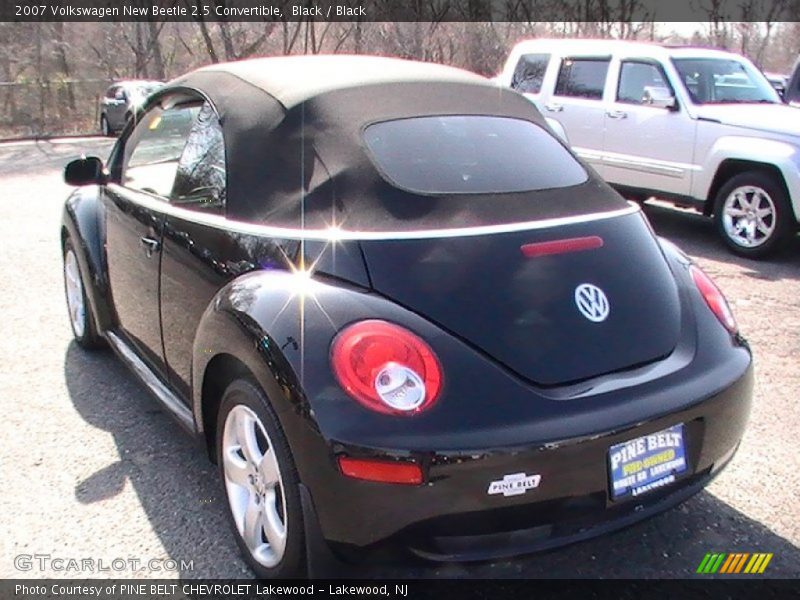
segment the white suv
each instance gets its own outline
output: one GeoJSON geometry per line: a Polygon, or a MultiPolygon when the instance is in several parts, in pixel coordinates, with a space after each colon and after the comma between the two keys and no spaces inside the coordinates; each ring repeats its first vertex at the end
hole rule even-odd
{"type": "Polygon", "coordinates": [[[541,39],[522,42],[515,47],[497,81],[528,96],[540,109],[556,132],[569,141],[574,150],[625,196],[639,200],[654,196],[713,215],[720,235],[734,252],[757,259],[775,250],[797,231],[800,214],[800,111],[785,105],[761,72],[741,55],[711,49],[604,40],[541,39]]]}

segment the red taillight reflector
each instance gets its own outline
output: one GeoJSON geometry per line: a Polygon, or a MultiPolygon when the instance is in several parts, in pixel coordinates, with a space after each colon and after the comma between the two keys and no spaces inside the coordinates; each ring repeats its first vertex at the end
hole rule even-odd
{"type": "Polygon", "coordinates": [[[530,258],[601,248],[604,244],[603,239],[598,236],[588,236],[586,237],[573,238],[526,244],[522,245],[520,248],[525,257],[530,258]]]}
{"type": "Polygon", "coordinates": [[[386,414],[413,416],[427,410],[436,402],[442,387],[443,377],[439,362],[429,345],[411,331],[389,322],[374,319],[357,322],[347,327],[336,336],[331,348],[331,362],[334,374],[342,388],[353,398],[369,409],[386,414]]]}
{"type": "Polygon", "coordinates": [[[418,485],[422,483],[423,479],[421,467],[415,463],[405,462],[396,462],[362,459],[340,456],[338,461],[341,472],[348,477],[376,482],[418,485]]]}
{"type": "Polygon", "coordinates": [[[695,284],[712,312],[729,332],[736,333],[738,329],[734,316],[723,294],[709,276],[697,266],[691,265],[690,271],[695,284]]]}

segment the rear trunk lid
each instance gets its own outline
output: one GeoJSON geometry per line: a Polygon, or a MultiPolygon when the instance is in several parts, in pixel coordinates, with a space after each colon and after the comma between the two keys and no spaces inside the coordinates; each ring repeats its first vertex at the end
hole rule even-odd
{"type": "Polygon", "coordinates": [[[527,230],[425,238],[423,232],[418,239],[368,240],[361,243],[374,290],[419,314],[472,345],[529,382],[544,386],[556,386],[638,366],[669,356],[678,341],[681,308],[676,283],[658,245],[643,216],[638,212],[616,217],[561,223],[556,227],[533,227],[527,230]],[[552,248],[544,243],[587,238],[589,248],[541,255],[552,248]]]}

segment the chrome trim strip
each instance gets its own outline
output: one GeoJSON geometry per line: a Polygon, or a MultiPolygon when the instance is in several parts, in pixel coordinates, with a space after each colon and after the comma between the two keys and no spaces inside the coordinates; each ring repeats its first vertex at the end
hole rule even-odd
{"type": "Polygon", "coordinates": [[[113,348],[121,358],[156,397],[165,408],[190,432],[195,433],[194,420],[191,410],[179,400],[177,396],[165,386],[157,376],[114,331],[106,331],[105,336],[113,348]]]}
{"type": "Polygon", "coordinates": [[[667,163],[651,161],[634,160],[628,157],[612,155],[605,155],[603,158],[603,163],[608,166],[622,168],[651,174],[671,177],[676,178],[684,178],[690,170],[698,170],[692,165],[687,165],[679,163],[667,163]]]}
{"type": "MultiPolygon", "coordinates": [[[[393,232],[389,231],[348,231],[333,227],[326,229],[308,229],[284,228],[233,220],[223,216],[203,213],[179,207],[145,193],[137,194],[134,201],[145,208],[194,223],[237,233],[283,239],[295,239],[333,242],[347,240],[358,241],[428,239],[454,237],[466,237],[543,229],[567,225],[597,221],[635,213],[641,210],[638,204],[629,202],[627,207],[616,210],[577,216],[555,218],[517,223],[456,228],[393,232]]],[[[127,198],[133,200],[128,192],[127,198]]]]}
{"type": "Polygon", "coordinates": [[[580,158],[588,162],[593,163],[602,163],[603,159],[603,154],[599,152],[586,149],[582,148],[574,148],[573,149],[580,158]]]}

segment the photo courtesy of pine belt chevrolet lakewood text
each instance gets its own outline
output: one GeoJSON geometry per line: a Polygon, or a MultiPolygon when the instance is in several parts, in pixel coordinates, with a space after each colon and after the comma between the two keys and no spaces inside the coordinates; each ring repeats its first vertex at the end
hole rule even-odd
{"type": "Polygon", "coordinates": [[[554,134],[532,102],[475,74],[444,66],[378,57],[314,56],[267,58],[204,67],[160,86],[127,124],[106,162],[91,156],[68,163],[64,179],[75,188],[66,200],[61,233],[67,306],[75,339],[84,350],[109,345],[180,424],[200,440],[219,470],[231,531],[256,575],[277,578],[318,574],[319,565],[346,565],[368,560],[475,561],[532,552],[598,535],[663,511],[702,489],[735,455],[749,416],[753,381],[751,353],[723,296],[709,277],[674,245],[655,236],[638,204],[625,201],[554,134]]]}

